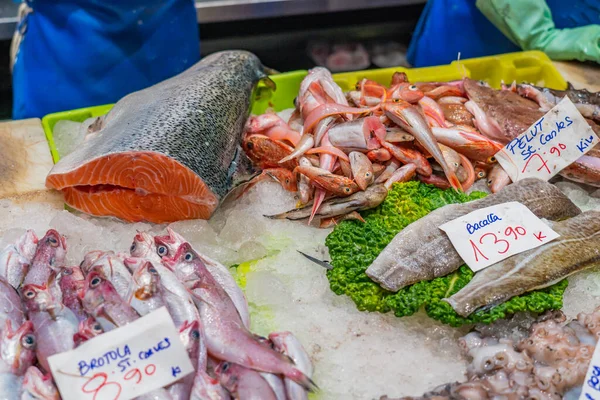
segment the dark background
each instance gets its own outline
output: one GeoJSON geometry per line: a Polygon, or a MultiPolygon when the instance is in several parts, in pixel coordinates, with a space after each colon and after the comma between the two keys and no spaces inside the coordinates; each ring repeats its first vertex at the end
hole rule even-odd
{"type": "MultiPolygon", "coordinates": [[[[369,44],[391,40],[408,45],[413,30],[424,5],[425,0],[385,0],[386,6],[373,8],[373,0],[364,0],[366,7],[361,9],[360,1],[346,0],[339,2],[335,0],[321,0],[325,3],[335,3],[335,9],[345,8],[344,4],[352,5],[350,11],[334,11],[320,10],[316,13],[294,10],[282,10],[281,13],[297,15],[280,16],[276,10],[271,12],[258,12],[252,16],[253,11],[242,8],[238,12],[233,8],[221,11],[217,9],[208,10],[198,9],[198,17],[200,21],[201,53],[204,55],[227,49],[244,49],[254,52],[266,65],[279,71],[288,71],[298,69],[307,69],[314,66],[307,52],[307,44],[313,40],[324,40],[334,42],[359,42],[369,44]],[[211,21],[202,22],[203,18],[211,21]]],[[[7,119],[11,118],[12,98],[12,88],[9,61],[10,37],[14,29],[18,5],[10,0],[0,0],[0,119],[7,119]]],[[[306,0],[285,0],[299,4],[306,0]]],[[[203,4],[208,4],[211,0],[204,0],[203,4]]]]}

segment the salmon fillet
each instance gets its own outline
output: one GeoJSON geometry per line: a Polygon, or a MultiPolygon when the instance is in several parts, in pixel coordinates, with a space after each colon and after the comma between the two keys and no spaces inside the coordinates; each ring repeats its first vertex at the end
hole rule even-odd
{"type": "Polygon", "coordinates": [[[208,219],[219,204],[219,199],[197,174],[175,160],[158,153],[144,152],[126,152],[106,156],[93,161],[67,173],[49,175],[46,183],[48,187],[63,191],[67,204],[80,211],[97,216],[113,215],[129,222],[149,221],[155,223],[166,223],[184,219],[208,219]]]}

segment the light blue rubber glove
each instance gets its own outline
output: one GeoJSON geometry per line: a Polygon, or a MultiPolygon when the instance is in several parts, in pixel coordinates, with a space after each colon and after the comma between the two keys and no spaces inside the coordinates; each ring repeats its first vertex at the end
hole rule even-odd
{"type": "MultiPolygon", "coordinates": [[[[600,25],[590,25],[569,29],[556,29],[549,7],[544,0],[477,0],[476,7],[509,39],[524,50],[539,50],[544,52],[553,60],[566,60],[593,61],[600,63],[600,25]]],[[[598,12],[596,9],[589,12],[598,12]]]]}

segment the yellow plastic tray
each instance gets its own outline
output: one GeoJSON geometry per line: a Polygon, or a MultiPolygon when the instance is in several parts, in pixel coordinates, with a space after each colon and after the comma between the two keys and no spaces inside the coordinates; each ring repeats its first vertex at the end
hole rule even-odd
{"type": "MultiPolygon", "coordinates": [[[[406,73],[410,81],[449,81],[461,79],[467,77],[478,80],[486,80],[492,87],[499,88],[502,80],[509,83],[514,80],[532,82],[537,85],[557,89],[565,89],[567,84],[560,74],[553,66],[550,59],[542,52],[536,51],[514,53],[455,61],[448,65],[413,69],[400,67],[394,68],[377,69],[346,73],[334,74],[334,79],[344,91],[351,90],[360,79],[367,78],[388,85],[394,72],[399,71],[406,73]]],[[[269,106],[278,111],[293,107],[293,102],[298,92],[301,81],[307,74],[307,70],[300,70],[270,76],[277,86],[276,92],[271,92],[261,85],[258,90],[252,109],[253,114],[262,114],[269,106]]],[[[66,119],[81,122],[88,118],[106,114],[114,105],[105,105],[49,114],[43,118],[42,122],[54,161],[57,162],[59,158],[52,136],[52,131],[56,122],[66,119]]]]}

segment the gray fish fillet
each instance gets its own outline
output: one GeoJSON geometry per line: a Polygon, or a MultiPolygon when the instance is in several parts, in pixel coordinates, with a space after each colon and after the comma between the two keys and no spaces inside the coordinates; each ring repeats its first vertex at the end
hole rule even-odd
{"type": "Polygon", "coordinates": [[[570,219],[552,224],[552,229],[558,233],[560,237],[541,246],[513,256],[499,262],[477,273],[471,281],[463,289],[446,300],[459,315],[466,317],[481,307],[498,304],[520,294],[552,285],[572,274],[596,266],[600,266],[600,211],[587,211],[570,219]]]}
{"type": "Polygon", "coordinates": [[[61,190],[70,206],[86,213],[99,216],[114,216],[130,222],[143,221],[158,223],[197,218],[208,219],[237,180],[248,176],[250,165],[240,145],[244,124],[249,114],[253,93],[259,81],[263,79],[273,88],[274,84],[267,78],[264,67],[254,54],[243,51],[225,51],[208,56],[181,74],[146,89],[130,94],[119,101],[105,118],[102,128],[96,136],[85,142],[78,149],[59,161],[51,171],[46,180],[47,187],[61,190]]]}
{"type": "Polygon", "coordinates": [[[410,284],[446,275],[458,269],[464,262],[457,252],[446,234],[437,227],[441,225],[475,210],[511,201],[518,201],[530,209],[536,216],[550,220],[559,220],[572,217],[581,213],[580,209],[574,204],[555,186],[547,182],[534,178],[528,178],[507,186],[499,192],[481,199],[461,204],[450,204],[436,210],[409,225],[398,233],[367,269],[366,274],[387,290],[396,291],[410,284]]]}

